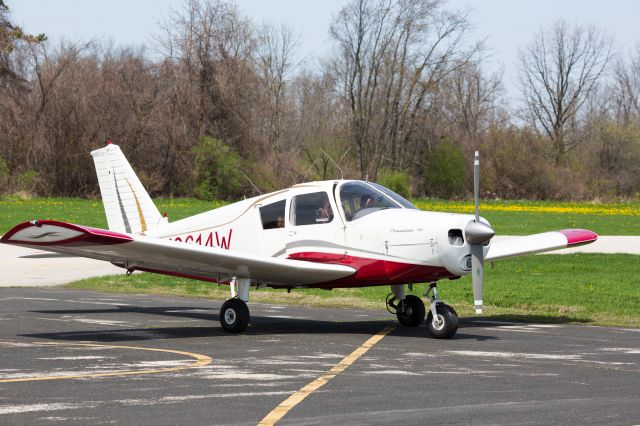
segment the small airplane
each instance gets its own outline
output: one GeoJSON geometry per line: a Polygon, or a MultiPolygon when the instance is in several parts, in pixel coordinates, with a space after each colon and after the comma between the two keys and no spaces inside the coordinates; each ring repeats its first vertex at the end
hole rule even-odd
{"type": "Polygon", "coordinates": [[[158,210],[119,147],[110,143],[92,152],[109,230],[50,220],[34,220],[16,225],[1,238],[0,242],[107,261],[125,269],[128,274],[134,271],[152,272],[230,285],[231,296],[220,308],[220,323],[224,330],[235,333],[244,332],[251,318],[247,304],[251,287],[296,288],[319,288],[326,289],[388,285],[392,288],[385,304],[403,326],[416,327],[425,320],[425,305],[420,297],[406,294],[406,285],[412,290],[414,283],[431,283],[424,296],[428,300],[427,331],[433,338],[452,338],[458,329],[457,312],[438,297],[437,281],[472,274],[474,302],[477,314],[483,313],[484,262],[592,243],[599,237],[589,230],[569,229],[491,241],[495,233],[489,222],[479,216],[479,153],[475,152],[474,165],[475,215],[421,211],[400,195],[376,183],[356,180],[335,180],[311,182],[241,201],[171,223],[158,210]]]}

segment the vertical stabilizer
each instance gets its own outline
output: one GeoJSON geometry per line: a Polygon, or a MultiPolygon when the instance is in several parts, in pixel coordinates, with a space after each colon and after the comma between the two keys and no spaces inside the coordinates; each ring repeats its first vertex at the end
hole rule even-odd
{"type": "Polygon", "coordinates": [[[161,215],[127,160],[119,147],[110,143],[105,147],[91,152],[95,165],[104,207],[109,229],[114,231],[138,234],[142,234],[156,228],[166,221],[161,215]]]}

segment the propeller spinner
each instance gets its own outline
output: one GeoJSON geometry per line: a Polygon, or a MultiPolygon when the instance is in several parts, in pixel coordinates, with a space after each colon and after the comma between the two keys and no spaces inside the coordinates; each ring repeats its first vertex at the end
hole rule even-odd
{"type": "Polygon", "coordinates": [[[467,224],[465,228],[465,237],[471,249],[472,267],[472,277],[474,301],[475,309],[477,314],[481,314],[483,306],[484,268],[484,245],[496,234],[492,227],[485,223],[480,221],[479,214],[480,171],[480,161],[479,152],[476,150],[474,158],[474,191],[475,213],[475,219],[467,224]]]}

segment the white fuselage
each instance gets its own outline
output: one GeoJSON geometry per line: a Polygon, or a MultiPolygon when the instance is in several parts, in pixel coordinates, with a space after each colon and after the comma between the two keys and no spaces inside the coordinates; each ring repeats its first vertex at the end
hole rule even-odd
{"type": "Polygon", "coordinates": [[[197,244],[217,250],[241,251],[264,256],[343,264],[355,267],[358,272],[349,279],[331,286],[352,286],[432,281],[443,278],[454,278],[470,272],[469,247],[462,236],[467,223],[474,219],[471,215],[431,212],[397,206],[375,209],[361,217],[351,211],[358,209],[341,196],[341,187],[349,182],[353,186],[366,184],[356,181],[324,181],[303,184],[284,190],[248,199],[188,218],[164,225],[148,235],[191,244],[197,244]],[[322,197],[325,192],[333,215],[325,218],[309,209],[303,210],[305,200],[322,197]],[[310,219],[302,217],[311,214],[310,219]]]}

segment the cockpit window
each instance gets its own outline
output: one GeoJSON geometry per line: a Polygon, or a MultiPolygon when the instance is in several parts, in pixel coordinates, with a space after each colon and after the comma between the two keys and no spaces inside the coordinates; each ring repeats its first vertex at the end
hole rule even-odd
{"type": "Polygon", "coordinates": [[[293,197],[290,212],[290,223],[296,226],[329,223],[333,220],[334,214],[328,196],[326,192],[316,192],[314,193],[297,195],[293,197]]]}
{"type": "Polygon", "coordinates": [[[416,209],[418,208],[409,201],[400,195],[393,191],[377,183],[370,182],[371,185],[388,195],[404,207],[408,209],[416,209]]]}
{"type": "Polygon", "coordinates": [[[267,230],[268,229],[284,228],[285,206],[285,199],[277,202],[260,207],[260,212],[263,229],[267,230]]]}
{"type": "Polygon", "coordinates": [[[340,192],[341,205],[342,205],[347,221],[355,220],[379,210],[390,208],[400,208],[401,204],[393,200],[390,196],[367,183],[363,182],[349,182],[342,185],[340,192]]]}

